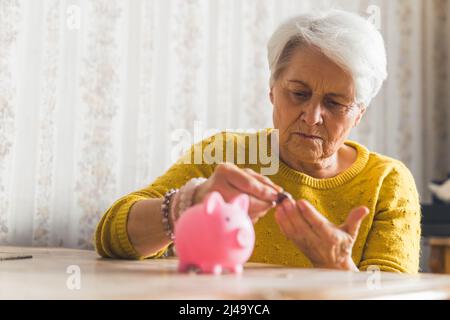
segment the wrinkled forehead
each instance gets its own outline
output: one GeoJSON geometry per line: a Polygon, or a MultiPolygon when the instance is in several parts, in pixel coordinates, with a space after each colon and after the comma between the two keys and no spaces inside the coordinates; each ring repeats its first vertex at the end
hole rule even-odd
{"type": "Polygon", "coordinates": [[[306,47],[301,47],[295,50],[285,71],[283,77],[285,83],[288,81],[299,86],[308,86],[311,90],[323,93],[334,93],[344,95],[350,98],[354,98],[354,81],[350,74],[340,66],[317,49],[313,47],[310,46],[306,47]]]}

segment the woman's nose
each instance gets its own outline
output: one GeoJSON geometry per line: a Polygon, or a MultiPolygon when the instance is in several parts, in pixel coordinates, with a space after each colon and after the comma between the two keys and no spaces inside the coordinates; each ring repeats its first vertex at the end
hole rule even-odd
{"type": "Polygon", "coordinates": [[[312,101],[305,105],[304,105],[301,112],[302,112],[300,119],[305,122],[308,126],[320,125],[323,121],[322,116],[322,108],[320,102],[312,102],[312,101]]]}

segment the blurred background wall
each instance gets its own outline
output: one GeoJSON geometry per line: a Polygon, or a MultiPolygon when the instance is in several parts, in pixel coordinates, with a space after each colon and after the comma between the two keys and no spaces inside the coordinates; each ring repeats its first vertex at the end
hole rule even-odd
{"type": "Polygon", "coordinates": [[[174,143],[171,134],[181,128],[192,130],[197,120],[206,128],[227,129],[263,128],[271,126],[271,107],[268,97],[268,66],[266,60],[266,42],[277,25],[284,19],[311,9],[339,8],[359,13],[377,26],[384,36],[388,53],[389,77],[382,90],[351,137],[373,150],[402,160],[413,172],[423,202],[431,201],[427,185],[431,179],[443,179],[450,170],[450,40],[450,0],[350,0],[346,1],[292,0],[0,0],[0,244],[59,246],[92,248],[92,234],[100,215],[120,196],[147,185],[171,165],[174,143]]]}

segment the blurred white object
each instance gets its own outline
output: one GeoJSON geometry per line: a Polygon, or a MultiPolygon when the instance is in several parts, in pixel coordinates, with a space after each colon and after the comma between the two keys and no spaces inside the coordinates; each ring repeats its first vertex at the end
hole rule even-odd
{"type": "Polygon", "coordinates": [[[429,183],[429,187],[432,192],[436,197],[445,202],[450,203],[450,178],[443,182],[445,183],[438,185],[440,184],[429,183]]]}

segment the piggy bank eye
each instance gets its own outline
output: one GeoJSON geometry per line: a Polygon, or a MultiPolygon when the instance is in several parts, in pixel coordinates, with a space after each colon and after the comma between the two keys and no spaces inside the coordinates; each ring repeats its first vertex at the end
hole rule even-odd
{"type": "Polygon", "coordinates": [[[227,217],[224,219],[228,222],[231,220],[229,219],[231,218],[227,217]]]}

